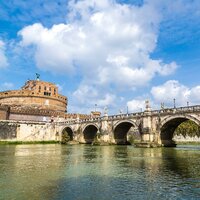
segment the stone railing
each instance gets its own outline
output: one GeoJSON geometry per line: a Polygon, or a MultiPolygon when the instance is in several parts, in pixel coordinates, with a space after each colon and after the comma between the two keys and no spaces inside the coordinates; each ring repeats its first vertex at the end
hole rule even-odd
{"type": "Polygon", "coordinates": [[[178,114],[183,113],[198,112],[200,111],[200,106],[198,105],[194,105],[196,106],[179,107],[175,108],[167,108],[159,110],[155,110],[151,111],[152,116],[153,115],[168,114],[176,114],[174,113],[178,114]]]}
{"type": "MultiPolygon", "coordinates": [[[[113,115],[100,117],[83,119],[78,119],[80,118],[74,119],[72,121],[72,119],[61,122],[57,122],[61,125],[66,125],[66,124],[70,125],[80,123],[84,123],[97,122],[106,119],[110,121],[115,120],[121,119],[121,120],[125,119],[138,118],[142,117],[146,115],[146,111],[142,112],[140,112],[123,114],[113,115]]],[[[157,115],[174,114],[178,114],[194,112],[200,112],[200,105],[196,105],[194,106],[181,107],[173,108],[165,108],[165,109],[149,111],[151,115],[157,115]]]]}

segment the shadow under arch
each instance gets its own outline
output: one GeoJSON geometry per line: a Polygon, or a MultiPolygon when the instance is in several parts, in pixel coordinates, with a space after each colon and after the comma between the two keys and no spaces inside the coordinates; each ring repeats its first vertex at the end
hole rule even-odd
{"type": "Polygon", "coordinates": [[[161,122],[160,137],[162,145],[166,147],[175,147],[176,145],[176,144],[173,140],[174,133],[177,127],[182,123],[186,121],[190,120],[197,124],[198,126],[200,125],[200,121],[194,117],[193,116],[185,115],[179,115],[171,117],[170,117],[163,120],[163,122],[161,122]]]}
{"type": "Polygon", "coordinates": [[[133,122],[129,121],[124,121],[117,123],[114,127],[114,139],[116,143],[116,144],[121,145],[126,145],[131,143],[129,141],[128,143],[127,136],[128,132],[130,131],[131,127],[136,127],[136,126],[133,122]]]}
{"type": "Polygon", "coordinates": [[[88,125],[84,128],[83,133],[84,139],[86,144],[92,144],[92,141],[93,143],[97,135],[98,127],[92,124],[90,124],[88,125]]]}
{"type": "Polygon", "coordinates": [[[62,131],[61,139],[61,143],[65,144],[66,143],[70,141],[73,141],[74,134],[72,128],[70,127],[65,127],[62,131]]]}

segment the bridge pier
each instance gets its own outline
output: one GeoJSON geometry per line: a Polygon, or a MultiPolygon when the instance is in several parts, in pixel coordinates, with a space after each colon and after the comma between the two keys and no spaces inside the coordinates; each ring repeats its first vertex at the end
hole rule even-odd
{"type": "Polygon", "coordinates": [[[104,118],[103,116],[100,128],[99,135],[100,136],[99,141],[102,145],[106,145],[106,144],[108,145],[112,143],[113,141],[112,126],[112,121],[111,123],[108,119],[108,115],[106,111],[104,114],[104,118]]]}
{"type": "Polygon", "coordinates": [[[146,102],[145,100],[146,108],[143,114],[142,123],[141,140],[141,142],[137,143],[136,146],[139,147],[156,147],[160,146],[160,145],[156,139],[155,134],[153,123],[152,116],[151,108],[148,99],[146,102]]]}

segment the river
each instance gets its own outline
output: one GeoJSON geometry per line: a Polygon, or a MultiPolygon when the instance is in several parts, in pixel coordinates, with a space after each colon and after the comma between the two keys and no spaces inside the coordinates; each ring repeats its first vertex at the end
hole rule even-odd
{"type": "Polygon", "coordinates": [[[132,146],[103,146],[75,145],[69,146],[55,144],[49,145],[0,145],[0,199],[5,200],[35,200],[55,200],[59,199],[76,200],[106,200],[115,199],[113,200],[138,199],[168,199],[200,199],[200,146],[179,146],[175,148],[135,148],[132,146]]]}

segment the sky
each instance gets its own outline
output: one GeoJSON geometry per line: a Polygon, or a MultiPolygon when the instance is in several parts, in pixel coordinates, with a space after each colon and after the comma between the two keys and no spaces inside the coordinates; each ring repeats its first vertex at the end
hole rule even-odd
{"type": "Polygon", "coordinates": [[[200,7],[199,0],[69,0],[36,0],[32,1],[20,0],[1,0],[0,5],[0,91],[19,89],[27,79],[36,79],[35,73],[39,73],[43,81],[53,82],[58,85],[60,93],[68,97],[68,113],[90,113],[94,108],[103,112],[106,107],[109,114],[138,112],[144,109],[144,101],[149,99],[152,109],[159,109],[162,102],[167,107],[173,107],[175,101],[176,107],[200,104],[200,18],[200,7]]]}

